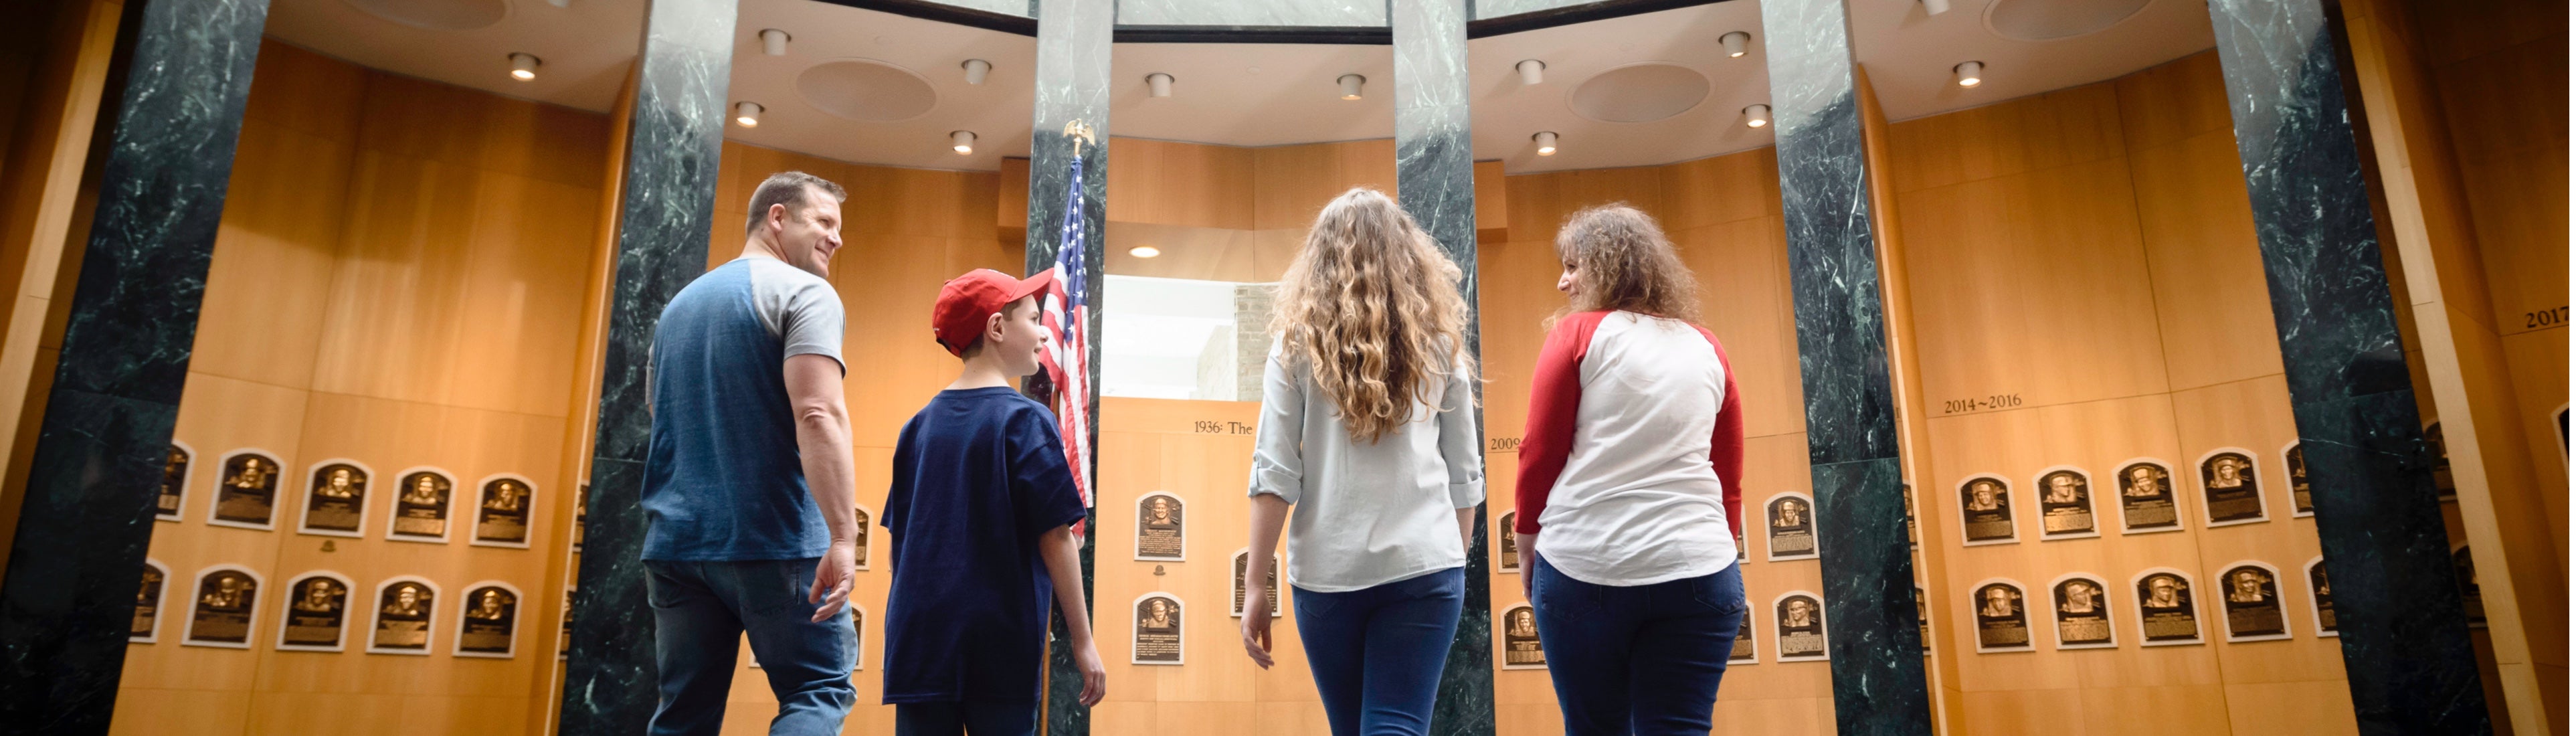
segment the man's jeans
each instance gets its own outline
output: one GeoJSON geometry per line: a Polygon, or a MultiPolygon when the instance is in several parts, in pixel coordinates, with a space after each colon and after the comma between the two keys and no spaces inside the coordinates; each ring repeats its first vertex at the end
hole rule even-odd
{"type": "Polygon", "coordinates": [[[819,624],[809,621],[816,607],[807,601],[818,559],[797,560],[721,562],[643,561],[648,571],[648,596],[655,616],[660,702],[648,731],[655,736],[713,736],[720,731],[740,641],[745,633],[781,707],[769,730],[772,735],[837,735],[857,697],[851,677],[858,645],[848,609],[819,624]]]}

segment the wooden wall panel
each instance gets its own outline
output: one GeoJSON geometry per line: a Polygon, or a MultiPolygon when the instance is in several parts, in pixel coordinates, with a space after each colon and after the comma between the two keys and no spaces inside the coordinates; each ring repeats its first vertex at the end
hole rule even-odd
{"type": "Polygon", "coordinates": [[[1278,146],[1253,149],[1255,176],[1253,190],[1253,229],[1307,228],[1323,204],[1354,186],[1368,186],[1393,196],[1397,190],[1395,145],[1392,138],[1342,142],[1278,146]]]}

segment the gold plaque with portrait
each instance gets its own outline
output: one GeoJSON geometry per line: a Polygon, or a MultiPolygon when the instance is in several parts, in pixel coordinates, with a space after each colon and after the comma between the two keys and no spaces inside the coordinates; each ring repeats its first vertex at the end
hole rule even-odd
{"type": "Polygon", "coordinates": [[[1133,605],[1134,619],[1131,652],[1131,665],[1178,665],[1184,663],[1182,632],[1183,622],[1183,608],[1179,599],[1171,594],[1156,592],[1140,596],[1133,605]]]}
{"type": "Polygon", "coordinates": [[[1732,640],[1729,656],[1729,664],[1755,664],[1759,661],[1752,608],[1746,606],[1739,627],[1732,640]]]}
{"type": "Polygon", "coordinates": [[[2288,639],[2290,634],[2278,587],[2278,570],[2259,562],[2245,561],[2227,567],[2221,575],[2220,581],[2224,587],[2222,607],[2225,615],[2225,633],[2227,642],[2237,642],[2288,639]]]}
{"type": "Polygon", "coordinates": [[[2203,491],[2203,507],[2207,515],[2207,526],[2221,526],[2265,521],[2268,517],[2259,487],[2258,471],[2250,454],[2241,450],[2224,449],[2205,455],[2199,464],[2203,491]]]}
{"type": "Polygon", "coordinates": [[[1910,483],[1902,483],[1900,487],[1905,519],[1909,549],[1919,549],[1919,535],[1915,505],[1910,483]]]}
{"type": "Polygon", "coordinates": [[[362,528],[368,501],[368,490],[371,474],[364,466],[353,461],[333,460],[317,464],[310,475],[299,527],[300,533],[354,537],[362,536],[362,528]]]}
{"type": "Polygon", "coordinates": [[[1958,489],[1963,536],[1966,545],[1999,544],[2018,541],[2008,480],[1999,475],[1979,474],[1963,479],[1958,489]]]}
{"type": "Polygon", "coordinates": [[[1546,660],[1537,627],[1534,609],[1525,603],[1506,608],[1501,615],[1503,630],[1503,669],[1542,669],[1546,667],[1546,660]]]}
{"type": "Polygon", "coordinates": [[[2432,475],[2438,498],[2447,501],[2456,501],[2456,485],[2441,422],[2435,421],[2424,427],[2424,437],[2429,458],[2432,464],[2432,475]]]}
{"type": "Polygon", "coordinates": [[[2337,637],[2339,634],[2327,572],[2323,564],[2322,555],[2311,559],[2305,567],[2311,590],[2312,619],[2320,637],[2337,637]]]}
{"type": "Polygon", "coordinates": [[[2452,556],[2455,570],[2455,582],[2459,591],[2468,626],[2473,629],[2482,629],[2488,626],[2475,566],[2468,545],[2462,544],[2454,549],[2452,556]]]}
{"type": "Polygon", "coordinates": [[[1767,560],[1772,561],[1813,559],[1818,557],[1812,501],[1803,495],[1792,492],[1773,495],[1765,504],[1767,547],[1767,560]]]}
{"type": "Polygon", "coordinates": [[[351,590],[351,582],[328,573],[312,573],[290,582],[284,618],[277,649],[293,651],[322,651],[335,652],[343,650],[347,608],[351,590]]]}
{"type": "Polygon", "coordinates": [[[242,450],[226,456],[223,463],[208,524],[266,530],[274,528],[275,503],[282,467],[276,458],[259,451],[242,450]]]}
{"type": "Polygon", "coordinates": [[[155,561],[147,559],[142,574],[131,624],[129,640],[138,643],[152,643],[157,641],[157,628],[158,612],[162,605],[168,577],[167,568],[155,561]]]}
{"type": "Polygon", "coordinates": [[[1824,614],[1819,601],[1812,593],[1793,592],[1781,595],[1774,603],[1775,623],[1775,662],[1822,661],[1828,658],[1826,631],[1824,625],[1824,614]]]}
{"type": "Polygon", "coordinates": [[[165,451],[164,475],[161,480],[155,508],[155,518],[164,521],[179,521],[183,517],[188,473],[194,454],[185,445],[175,441],[165,451]]]}
{"type": "Polygon", "coordinates": [[[2122,465],[2115,480],[2119,491],[2123,535],[2181,530],[2171,470],[2163,462],[2146,459],[2136,459],[2122,465]]]}
{"type": "Polygon", "coordinates": [[[1928,612],[1924,589],[1917,587],[1913,591],[1913,596],[1918,625],[1918,637],[1922,651],[1928,655],[1931,649],[1933,636],[1929,627],[1928,612]]]}
{"type": "Polygon", "coordinates": [[[534,504],[534,487],[527,480],[514,476],[503,476],[489,479],[482,484],[480,500],[477,505],[473,545],[524,548],[528,546],[529,520],[534,504]]]}
{"type": "Polygon", "coordinates": [[[2043,540],[2099,537],[2090,489],[2089,475],[2079,468],[2059,466],[2043,470],[2035,481],[2039,493],[2043,540]]]}
{"type": "Polygon", "coordinates": [[[1494,537],[1494,546],[1498,553],[1495,571],[1501,574],[1520,574],[1517,537],[1515,533],[1516,511],[1506,511],[1497,518],[1497,530],[1494,537]]]}
{"type": "MultiPolygon", "coordinates": [[[[1231,616],[1237,618],[1245,616],[1247,591],[1248,563],[1251,558],[1250,551],[1246,549],[1236,552],[1232,559],[1232,601],[1231,616]]],[[[1279,556],[1274,553],[1265,576],[1265,601],[1271,618],[1282,616],[1280,601],[1279,571],[1281,566],[1279,556]]]]}
{"type": "Polygon", "coordinates": [[[1970,603],[1977,632],[1976,651],[1982,653],[2029,651],[2033,649],[2025,600],[2025,591],[2018,583],[2007,580],[1991,580],[1973,588],[1970,603]]]}
{"type": "Polygon", "coordinates": [[[2289,479],[2294,509],[2294,517],[2314,516],[2313,498],[2303,449],[2299,442],[2293,441],[2283,449],[2283,457],[2285,470],[2289,479]]]}
{"type": "Polygon", "coordinates": [[[2051,587],[2058,649],[2113,648],[2117,646],[2107,585],[2097,578],[2081,575],[2070,575],[2055,582],[2051,587]]]}
{"type": "Polygon", "coordinates": [[[2141,639],[2144,646],[2200,644],[2203,640],[2198,621],[2192,585],[2188,577],[2178,571],[2158,570],[2142,573],[2134,582],[2139,602],[2141,639]]]}
{"type": "Polygon", "coordinates": [[[589,484],[585,482],[577,486],[574,512],[575,520],[571,530],[570,552],[577,555],[582,552],[586,533],[587,505],[589,484]]]}
{"type": "Polygon", "coordinates": [[[1185,558],[1185,535],[1183,503],[1176,495],[1158,492],[1145,495],[1137,500],[1137,521],[1134,560],[1179,561],[1185,558]]]}
{"type": "Polygon", "coordinates": [[[467,588],[455,646],[456,656],[500,658],[510,658],[514,652],[516,615],[519,595],[513,588],[499,584],[479,584],[467,588]]]}
{"type": "Polygon", "coordinates": [[[428,655],[437,595],[435,588],[422,580],[397,578],[386,583],[379,588],[367,651],[373,653],[428,655]]]}
{"type": "Polygon", "coordinates": [[[873,514],[866,507],[858,507],[856,511],[856,523],[854,543],[855,568],[859,570],[870,570],[872,528],[873,514]]]}
{"type": "Polygon", "coordinates": [[[867,612],[853,602],[847,607],[852,623],[854,651],[853,662],[853,671],[865,671],[865,623],[867,612]]]}
{"type": "Polygon", "coordinates": [[[192,601],[191,617],[183,643],[188,645],[236,648],[248,648],[251,634],[254,627],[259,579],[247,569],[225,564],[200,574],[192,601]]]}
{"type": "Polygon", "coordinates": [[[413,470],[400,476],[395,506],[388,532],[388,538],[408,541],[447,542],[454,482],[445,473],[433,470],[413,470]]]}

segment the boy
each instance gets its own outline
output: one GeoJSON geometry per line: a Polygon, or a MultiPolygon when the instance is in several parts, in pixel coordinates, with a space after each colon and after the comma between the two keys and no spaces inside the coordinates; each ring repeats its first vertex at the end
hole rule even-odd
{"type": "Polygon", "coordinates": [[[1047,339],[1036,297],[1051,281],[1051,271],[1023,280],[981,268],[944,284],[933,313],[934,339],[963,362],[960,376],[909,421],[899,437],[882,524],[892,532],[891,562],[894,575],[888,601],[884,702],[896,706],[898,735],[1020,736],[1034,733],[1051,595],[1062,608],[1075,661],[1083,673],[1082,705],[1091,706],[1104,695],[1105,669],[1094,645],[1085,607],[1071,525],[1085,517],[1051,412],[1011,388],[1007,379],[1036,372],[1047,339]]]}

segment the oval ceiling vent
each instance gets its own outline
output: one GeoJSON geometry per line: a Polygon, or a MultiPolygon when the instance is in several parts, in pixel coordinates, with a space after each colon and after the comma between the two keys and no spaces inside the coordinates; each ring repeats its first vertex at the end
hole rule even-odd
{"type": "Polygon", "coordinates": [[[1706,98],[1711,88],[1709,80],[1697,70],[1669,63],[1642,63],[1610,69],[1587,79],[1572,91],[1567,104],[1577,114],[1597,121],[1631,123],[1665,119],[1693,108],[1706,98]]]}
{"type": "Polygon", "coordinates": [[[509,13],[505,0],[343,0],[350,6],[368,14],[403,25],[430,30],[459,31],[483,28],[499,22],[509,13]]]}
{"type": "Polygon", "coordinates": [[[1990,30],[2003,37],[2027,41],[2060,40],[2099,32],[2133,16],[2147,5],[2150,0],[1995,0],[1986,10],[1985,21],[1990,30]]]}
{"type": "Polygon", "coordinates": [[[937,103],[937,93],[926,79],[909,69],[873,59],[846,59],[819,64],[800,72],[796,82],[800,96],[815,108],[839,117],[858,121],[883,122],[906,120],[925,114],[937,103]]]}

